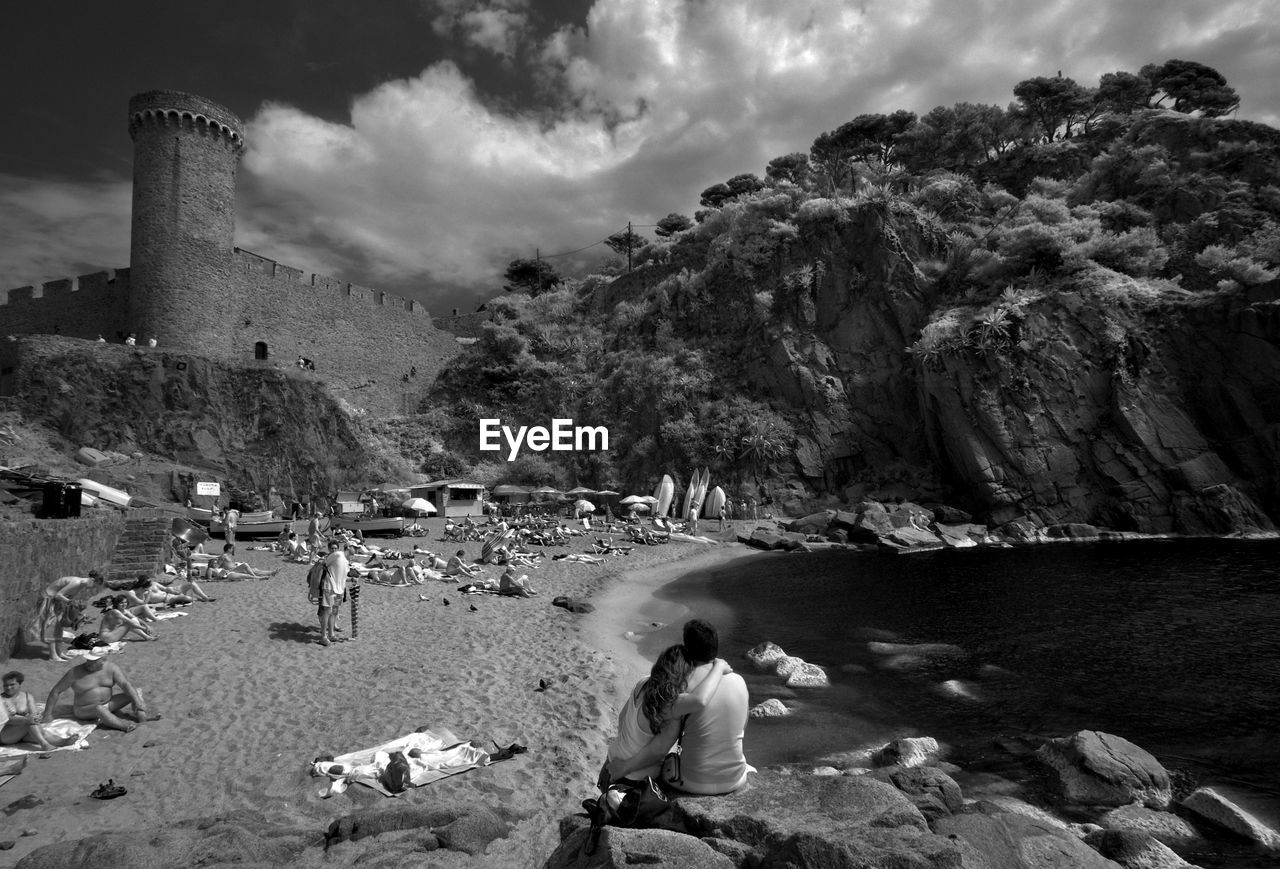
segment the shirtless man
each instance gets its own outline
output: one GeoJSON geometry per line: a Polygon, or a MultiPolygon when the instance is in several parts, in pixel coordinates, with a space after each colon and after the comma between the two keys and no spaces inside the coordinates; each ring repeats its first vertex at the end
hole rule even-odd
{"type": "Polygon", "coordinates": [[[138,722],[158,719],[159,715],[148,715],[141,693],[131,685],[117,666],[102,659],[109,653],[103,646],[86,652],[83,660],[65,673],[52,689],[47,699],[42,720],[46,724],[51,722],[57,701],[69,687],[73,693],[73,715],[80,720],[94,722],[103,727],[130,732],[136,728],[137,723],[117,716],[126,707],[132,706],[132,717],[138,722]],[[118,686],[121,693],[113,693],[118,686]]]}
{"type": "Polygon", "coordinates": [[[90,571],[88,577],[64,576],[51,583],[44,589],[37,618],[39,623],[41,640],[49,646],[51,660],[66,661],[61,650],[63,644],[62,631],[64,626],[76,627],[69,624],[71,620],[78,619],[85,602],[107,586],[101,571],[95,569],[90,571]]]}

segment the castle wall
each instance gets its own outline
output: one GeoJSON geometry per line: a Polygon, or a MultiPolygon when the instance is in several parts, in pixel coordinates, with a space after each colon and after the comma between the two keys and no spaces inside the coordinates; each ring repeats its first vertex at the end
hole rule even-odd
{"type": "Polygon", "coordinates": [[[58,334],[71,337],[94,339],[100,334],[109,341],[118,342],[122,338],[117,334],[135,330],[128,328],[128,300],[130,285],[129,269],[122,269],[114,272],[104,271],[45,283],[37,290],[32,287],[10,289],[5,297],[0,297],[0,329],[5,334],[58,334]]]}
{"type": "Polygon", "coordinates": [[[412,412],[437,373],[461,349],[453,334],[437,330],[421,304],[392,294],[279,264],[246,251],[236,250],[234,270],[242,307],[233,331],[232,356],[245,363],[294,366],[299,355],[313,361],[317,374],[354,406],[386,413],[412,412]],[[256,359],[255,346],[260,342],[266,345],[267,360],[256,359]]]}

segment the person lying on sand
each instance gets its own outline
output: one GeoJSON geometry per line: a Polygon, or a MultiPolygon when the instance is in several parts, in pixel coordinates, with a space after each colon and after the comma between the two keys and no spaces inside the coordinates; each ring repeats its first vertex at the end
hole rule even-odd
{"type": "Polygon", "coordinates": [[[274,576],[278,571],[257,571],[245,562],[236,562],[234,558],[235,550],[235,545],[231,543],[224,544],[222,555],[209,567],[209,578],[214,579],[236,581],[252,579],[268,579],[274,576]]]}
{"type": "Polygon", "coordinates": [[[36,713],[36,703],[31,694],[21,689],[25,678],[21,672],[11,671],[0,677],[0,683],[3,689],[0,693],[0,745],[12,745],[25,742],[34,744],[44,751],[50,751],[59,746],[69,744],[75,737],[50,740],[43,731],[36,713]]]}
{"type": "Polygon", "coordinates": [[[104,646],[86,651],[82,661],[69,669],[55,685],[48,696],[42,721],[47,724],[52,721],[57,701],[66,690],[71,689],[73,693],[73,716],[79,720],[93,722],[103,727],[130,732],[136,728],[138,722],[158,719],[160,715],[148,714],[141,692],[134,688],[116,665],[102,660],[108,652],[104,646]],[[118,716],[125,708],[131,706],[134,722],[118,716]]]}
{"type": "Polygon", "coordinates": [[[194,601],[192,597],[177,590],[160,584],[146,574],[139,573],[134,585],[122,591],[131,605],[129,611],[144,621],[155,621],[155,615],[150,606],[188,604],[194,601]]]}
{"type": "Polygon", "coordinates": [[[138,618],[126,609],[128,598],[124,595],[116,595],[111,600],[111,604],[103,613],[98,630],[99,638],[105,642],[112,643],[124,640],[153,640],[158,639],[138,618]]]}
{"type": "Polygon", "coordinates": [[[513,566],[508,566],[499,579],[498,588],[499,594],[509,596],[530,597],[539,593],[529,585],[529,579],[527,574],[517,576],[513,566]]]}
{"type": "Polygon", "coordinates": [[[605,563],[607,559],[596,555],[584,553],[563,553],[552,556],[553,560],[559,561],[570,562],[594,564],[600,564],[605,563]]]}
{"type": "Polygon", "coordinates": [[[204,602],[212,602],[217,599],[204,592],[195,579],[183,573],[176,576],[161,588],[180,596],[187,597],[204,602]]]}

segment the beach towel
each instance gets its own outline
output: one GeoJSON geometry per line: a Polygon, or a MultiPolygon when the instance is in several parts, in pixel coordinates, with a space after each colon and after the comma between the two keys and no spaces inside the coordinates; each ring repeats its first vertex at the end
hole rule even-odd
{"type": "MultiPolygon", "coordinates": [[[[70,718],[55,718],[51,723],[41,725],[50,741],[60,741],[69,737],[74,737],[73,741],[66,745],[55,747],[53,751],[80,750],[89,748],[86,737],[98,727],[96,723],[85,722],[70,718]]],[[[46,753],[33,743],[19,743],[17,744],[0,746],[0,759],[22,757],[46,753]]],[[[36,703],[38,717],[43,714],[44,703],[36,703]]]]}
{"type": "Polygon", "coordinates": [[[182,617],[189,615],[187,612],[166,611],[164,612],[160,612],[156,614],[156,620],[167,620],[182,617]]]}
{"type": "Polygon", "coordinates": [[[351,782],[367,786],[389,797],[397,795],[385,787],[382,779],[394,752],[403,752],[409,764],[411,786],[418,787],[490,763],[489,753],[460,740],[447,729],[411,733],[375,747],[356,751],[336,757],[331,761],[317,761],[312,764],[312,775],[324,775],[330,778],[329,789],[320,796],[326,798],[343,792],[351,782]]]}

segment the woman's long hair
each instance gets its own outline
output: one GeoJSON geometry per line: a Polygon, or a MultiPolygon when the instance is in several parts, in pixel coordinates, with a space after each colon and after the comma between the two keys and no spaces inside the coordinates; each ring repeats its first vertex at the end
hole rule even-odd
{"type": "Polygon", "coordinates": [[[655,734],[659,732],[669,710],[685,687],[689,674],[693,668],[689,661],[683,645],[673,645],[660,654],[651,671],[650,676],[642,688],[640,709],[649,723],[651,732],[655,734]]]}

